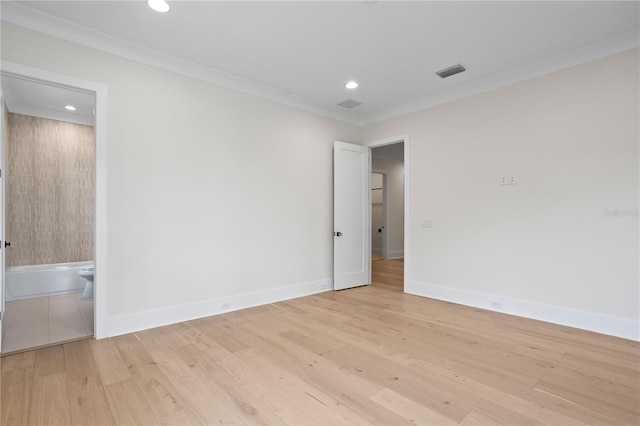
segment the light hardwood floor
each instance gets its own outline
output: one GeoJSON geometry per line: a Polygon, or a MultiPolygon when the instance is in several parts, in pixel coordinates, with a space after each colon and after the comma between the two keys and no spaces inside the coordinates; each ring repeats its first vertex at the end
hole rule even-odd
{"type": "Polygon", "coordinates": [[[518,424],[639,424],[639,343],[612,337],[403,294],[401,260],[375,261],[373,286],[321,294],[98,341],[85,340],[2,358],[2,424],[149,424],[282,424],[305,425],[353,424],[431,424],[435,425],[518,424]]]}

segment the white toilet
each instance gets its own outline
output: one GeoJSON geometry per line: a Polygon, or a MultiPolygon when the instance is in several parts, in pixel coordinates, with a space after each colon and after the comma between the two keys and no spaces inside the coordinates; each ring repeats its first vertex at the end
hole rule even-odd
{"type": "Polygon", "coordinates": [[[79,270],[78,274],[87,281],[85,287],[82,298],[94,298],[94,264],[89,266],[83,267],[79,270]]]}

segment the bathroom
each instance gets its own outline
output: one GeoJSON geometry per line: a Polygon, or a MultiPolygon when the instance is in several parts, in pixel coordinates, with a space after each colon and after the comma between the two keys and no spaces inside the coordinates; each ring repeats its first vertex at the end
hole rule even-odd
{"type": "Polygon", "coordinates": [[[93,124],[94,95],[10,76],[2,75],[4,142],[4,210],[5,228],[4,291],[5,307],[2,322],[2,354],[94,336],[94,321],[93,274],[94,251],[95,135],[93,124]]]}

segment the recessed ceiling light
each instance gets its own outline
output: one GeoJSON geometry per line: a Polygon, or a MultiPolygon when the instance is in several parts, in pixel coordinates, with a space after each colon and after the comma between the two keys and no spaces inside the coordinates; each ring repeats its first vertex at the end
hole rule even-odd
{"type": "Polygon", "coordinates": [[[168,4],[165,0],[148,0],[147,4],[148,3],[149,7],[158,12],[163,13],[167,12],[170,10],[170,6],[168,4]]]}
{"type": "Polygon", "coordinates": [[[75,111],[76,109],[76,107],[72,105],[66,105],[65,108],[66,109],[70,111],[75,111]]]}
{"type": "Polygon", "coordinates": [[[348,89],[354,89],[358,87],[358,83],[354,81],[350,81],[346,83],[345,87],[348,89]]]}

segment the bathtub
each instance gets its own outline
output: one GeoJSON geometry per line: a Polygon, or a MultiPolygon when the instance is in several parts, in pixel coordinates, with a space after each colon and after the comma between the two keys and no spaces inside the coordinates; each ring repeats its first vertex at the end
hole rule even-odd
{"type": "Polygon", "coordinates": [[[83,291],[85,287],[86,281],[78,275],[79,269],[85,266],[93,265],[93,261],[13,267],[7,268],[5,275],[5,301],[10,301],[55,295],[83,291]]]}

